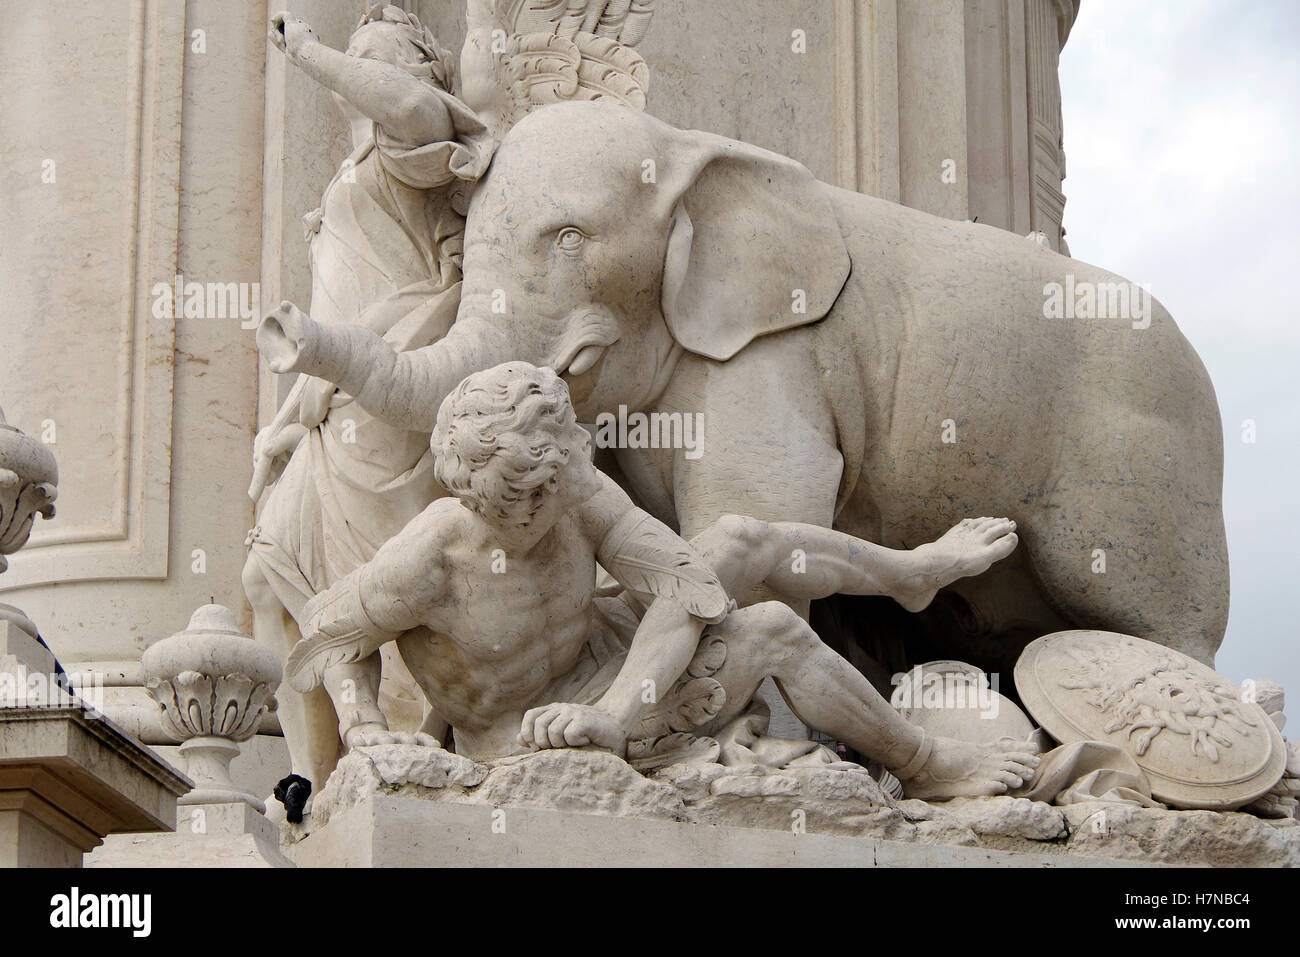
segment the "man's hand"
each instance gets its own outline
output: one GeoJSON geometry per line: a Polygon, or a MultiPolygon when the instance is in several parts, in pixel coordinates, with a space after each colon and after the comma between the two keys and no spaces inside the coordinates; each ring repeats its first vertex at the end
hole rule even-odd
{"type": "Polygon", "coordinates": [[[291,423],[281,429],[266,428],[260,431],[254,440],[253,459],[253,478],[248,492],[250,499],[256,502],[266,487],[277,480],[288,460],[307,431],[301,424],[291,423]]]}
{"type": "Polygon", "coordinates": [[[291,61],[297,63],[304,49],[309,46],[320,42],[313,30],[301,19],[287,12],[281,12],[271,18],[269,28],[269,37],[273,45],[288,56],[291,61]]]}
{"type": "Polygon", "coordinates": [[[521,744],[534,750],[592,745],[610,750],[621,756],[626,752],[626,734],[613,714],[594,707],[569,703],[554,703],[546,706],[529,710],[522,720],[519,740],[521,744]]]}

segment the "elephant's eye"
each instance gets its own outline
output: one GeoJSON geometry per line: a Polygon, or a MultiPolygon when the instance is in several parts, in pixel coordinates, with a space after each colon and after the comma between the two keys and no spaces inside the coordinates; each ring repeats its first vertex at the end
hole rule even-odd
{"type": "Polygon", "coordinates": [[[567,227],[559,232],[556,242],[560,249],[570,253],[578,251],[584,244],[586,237],[580,230],[575,227],[567,227]]]}

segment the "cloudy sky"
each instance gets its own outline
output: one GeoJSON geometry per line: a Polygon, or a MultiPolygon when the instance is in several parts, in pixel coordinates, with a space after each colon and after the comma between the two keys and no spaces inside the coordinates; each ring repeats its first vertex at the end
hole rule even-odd
{"type": "Polygon", "coordinates": [[[1225,431],[1225,508],[1232,566],[1232,609],[1229,630],[1217,663],[1229,678],[1271,677],[1284,684],[1293,723],[1300,723],[1300,435],[1300,149],[1300,4],[1292,0],[1086,0],[1061,59],[1067,177],[1066,238],[1074,256],[1151,286],[1205,361],[1217,389],[1225,431]],[[1256,422],[1256,443],[1243,443],[1243,421],[1256,422]]]}

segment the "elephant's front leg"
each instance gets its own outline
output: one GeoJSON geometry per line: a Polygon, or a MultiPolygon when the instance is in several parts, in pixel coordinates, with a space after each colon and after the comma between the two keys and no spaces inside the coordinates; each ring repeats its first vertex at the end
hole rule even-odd
{"type": "Polygon", "coordinates": [[[836,443],[832,414],[817,385],[814,370],[801,368],[803,363],[785,361],[776,341],[768,349],[758,342],[723,365],[694,357],[685,360],[668,398],[674,411],[694,416],[699,435],[694,449],[677,449],[674,454],[671,489],[681,536],[689,540],[725,514],[741,514],[772,522],[801,522],[829,527],[833,522],[844,462],[836,443]]]}
{"type": "MultiPolygon", "coordinates": [[[[777,388],[747,395],[729,387],[719,396],[717,387],[709,392],[702,411],[685,407],[684,412],[702,414],[702,443],[695,451],[678,450],[675,454],[672,487],[681,536],[690,540],[728,513],[741,514],[769,521],[794,521],[829,527],[832,523],[842,469],[841,453],[798,411],[782,402],[777,388]]],[[[780,737],[803,738],[809,734],[770,677],[762,683],[759,693],[771,712],[770,733],[780,737]]],[[[741,600],[758,601],[777,597],[762,587],[741,600]]],[[[809,602],[789,603],[801,618],[808,620],[809,602]]],[[[792,553],[787,559],[796,568],[802,557],[792,553]]]]}
{"type": "MultiPolygon", "coordinates": [[[[785,335],[758,342],[724,364],[694,357],[684,358],[664,403],[669,409],[693,416],[697,431],[695,448],[675,450],[670,484],[680,534],[689,541],[726,514],[741,514],[768,521],[794,521],[829,527],[833,520],[844,463],[835,441],[832,415],[818,387],[816,373],[804,359],[789,352],[794,337],[785,335]]],[[[772,713],[770,733],[785,737],[807,737],[807,731],[769,678],[759,691],[772,713]]],[[[807,621],[809,602],[793,602],[790,606],[807,621]]],[[[744,597],[749,602],[778,596],[760,593],[744,597]]],[[[797,565],[801,557],[792,553],[787,560],[797,565]]]]}

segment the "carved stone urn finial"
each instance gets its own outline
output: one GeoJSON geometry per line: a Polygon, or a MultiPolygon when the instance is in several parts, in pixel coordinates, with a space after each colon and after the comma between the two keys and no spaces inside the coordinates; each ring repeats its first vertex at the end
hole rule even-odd
{"type": "Polygon", "coordinates": [[[222,605],[204,605],[194,613],[186,629],[149,647],[140,658],[148,691],[161,706],[163,727],[181,741],[180,752],[196,787],[177,802],[184,805],[244,802],[265,814],[265,806],[257,797],[239,789],[231,779],[229,765],[240,750],[240,743],[252,737],[264,715],[276,707],[274,693],[283,675],[280,661],[272,651],[239,630],[233,614],[222,605]]]}
{"type": "Polygon", "coordinates": [[[7,423],[0,409],[0,573],[7,568],[6,555],[16,552],[27,542],[36,513],[48,519],[55,515],[54,501],[57,496],[58,469],[54,454],[44,445],[7,423]]]}

